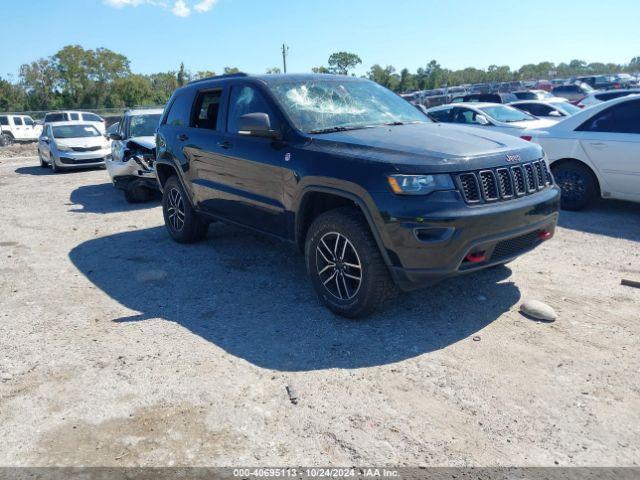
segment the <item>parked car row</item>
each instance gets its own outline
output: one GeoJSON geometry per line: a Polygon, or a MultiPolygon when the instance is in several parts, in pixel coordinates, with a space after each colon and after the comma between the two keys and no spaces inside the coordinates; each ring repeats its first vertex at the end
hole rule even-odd
{"type": "Polygon", "coordinates": [[[110,132],[110,145],[94,125],[81,121],[49,124],[42,138],[55,157],[85,160],[83,148],[102,156],[116,187],[157,188],[162,192],[162,211],[168,235],[178,243],[191,243],[204,239],[210,222],[225,221],[278,237],[297,246],[304,256],[312,287],[325,307],[342,316],[356,318],[371,314],[398,290],[412,290],[446,278],[506,263],[554,237],[561,197],[566,208],[580,208],[597,195],[640,201],[640,96],[621,97],[558,119],[541,119],[508,105],[476,102],[451,104],[430,109],[435,122],[393,93],[371,81],[354,77],[325,75],[258,75],[232,74],[195,81],[175,91],[163,111],[133,110],[124,115],[115,131],[110,132]]]}

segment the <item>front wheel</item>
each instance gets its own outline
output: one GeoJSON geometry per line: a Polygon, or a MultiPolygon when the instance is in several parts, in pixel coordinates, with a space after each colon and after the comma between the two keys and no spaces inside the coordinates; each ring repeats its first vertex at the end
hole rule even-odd
{"type": "Polygon", "coordinates": [[[50,158],[49,163],[51,170],[51,171],[53,174],[60,173],[62,170],[62,168],[57,166],[54,160],[53,155],[51,155],[50,158]]]}
{"type": "Polygon", "coordinates": [[[163,213],[166,227],[173,240],[180,243],[193,243],[203,239],[206,235],[208,226],[206,222],[201,219],[191,205],[183,188],[180,182],[176,176],[172,176],[166,182],[164,186],[163,197],[163,213]]]}
{"type": "Polygon", "coordinates": [[[587,206],[597,195],[597,181],[589,168],[581,164],[574,162],[564,162],[552,168],[552,172],[556,182],[561,190],[561,207],[566,210],[580,210],[587,206]]]}
{"type": "Polygon", "coordinates": [[[371,314],[396,292],[396,288],[391,279],[389,273],[368,225],[360,212],[353,208],[341,208],[321,214],[310,226],[305,246],[306,265],[314,288],[323,304],[337,314],[349,318],[360,318],[371,314]]]}

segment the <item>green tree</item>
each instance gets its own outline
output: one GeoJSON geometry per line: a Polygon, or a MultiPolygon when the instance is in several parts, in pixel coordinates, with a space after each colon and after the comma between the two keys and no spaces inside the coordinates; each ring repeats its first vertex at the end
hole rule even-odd
{"type": "Polygon", "coordinates": [[[377,64],[374,64],[371,68],[367,75],[369,79],[385,87],[395,91],[399,89],[400,80],[400,76],[395,73],[395,68],[392,66],[388,66],[384,68],[377,64]]]}
{"type": "Polygon", "coordinates": [[[225,67],[224,70],[224,74],[227,75],[239,73],[241,73],[241,71],[236,67],[225,67]]]}
{"type": "Polygon", "coordinates": [[[331,73],[331,70],[326,67],[322,66],[318,66],[320,67],[314,67],[312,68],[312,72],[318,74],[327,74],[331,73]]]}
{"type": "Polygon", "coordinates": [[[281,69],[278,67],[275,67],[271,68],[267,68],[266,73],[267,74],[279,74],[281,73],[281,69]]]}
{"type": "Polygon", "coordinates": [[[208,78],[216,76],[216,73],[213,71],[204,70],[206,71],[200,71],[196,72],[193,76],[193,80],[198,80],[206,78],[208,78]]]}
{"type": "Polygon", "coordinates": [[[344,75],[348,75],[349,71],[363,62],[357,54],[342,51],[331,54],[328,60],[329,69],[332,73],[344,75]]]}
{"type": "Polygon", "coordinates": [[[26,109],[26,95],[24,89],[20,88],[20,86],[14,84],[0,77],[0,111],[21,111],[26,109]]]}

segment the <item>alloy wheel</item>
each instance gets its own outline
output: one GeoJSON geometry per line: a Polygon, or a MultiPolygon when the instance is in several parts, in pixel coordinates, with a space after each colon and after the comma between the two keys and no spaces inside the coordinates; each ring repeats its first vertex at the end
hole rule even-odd
{"type": "Polygon", "coordinates": [[[587,188],[583,177],[580,173],[570,170],[559,170],[554,174],[556,182],[560,187],[564,198],[568,200],[578,200],[584,196],[587,188]]]}
{"type": "Polygon", "coordinates": [[[317,273],[326,291],[338,300],[351,300],[356,296],[360,289],[362,283],[363,271],[359,256],[353,244],[342,234],[335,232],[329,232],[322,236],[316,248],[316,259],[317,273]]]}
{"type": "Polygon", "coordinates": [[[182,231],[185,223],[185,212],[183,196],[179,190],[173,187],[168,194],[168,207],[167,211],[169,224],[176,232],[182,231]]]}

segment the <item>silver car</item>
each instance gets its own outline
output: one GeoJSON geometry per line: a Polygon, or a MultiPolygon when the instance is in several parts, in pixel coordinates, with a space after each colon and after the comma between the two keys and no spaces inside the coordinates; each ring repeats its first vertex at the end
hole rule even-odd
{"type": "Polygon", "coordinates": [[[59,122],[52,124],[47,124],[38,140],[38,153],[41,168],[49,166],[54,174],[66,169],[89,168],[93,167],[104,166],[106,160],[110,159],[111,155],[109,142],[93,124],[74,122],[59,122]]]}
{"type": "Polygon", "coordinates": [[[152,197],[153,191],[158,189],[155,172],[153,166],[155,159],[155,133],[163,113],[163,109],[137,109],[126,112],[120,121],[117,131],[110,134],[112,156],[106,163],[107,170],[115,187],[124,191],[126,200],[132,203],[147,201],[152,197]]]}

